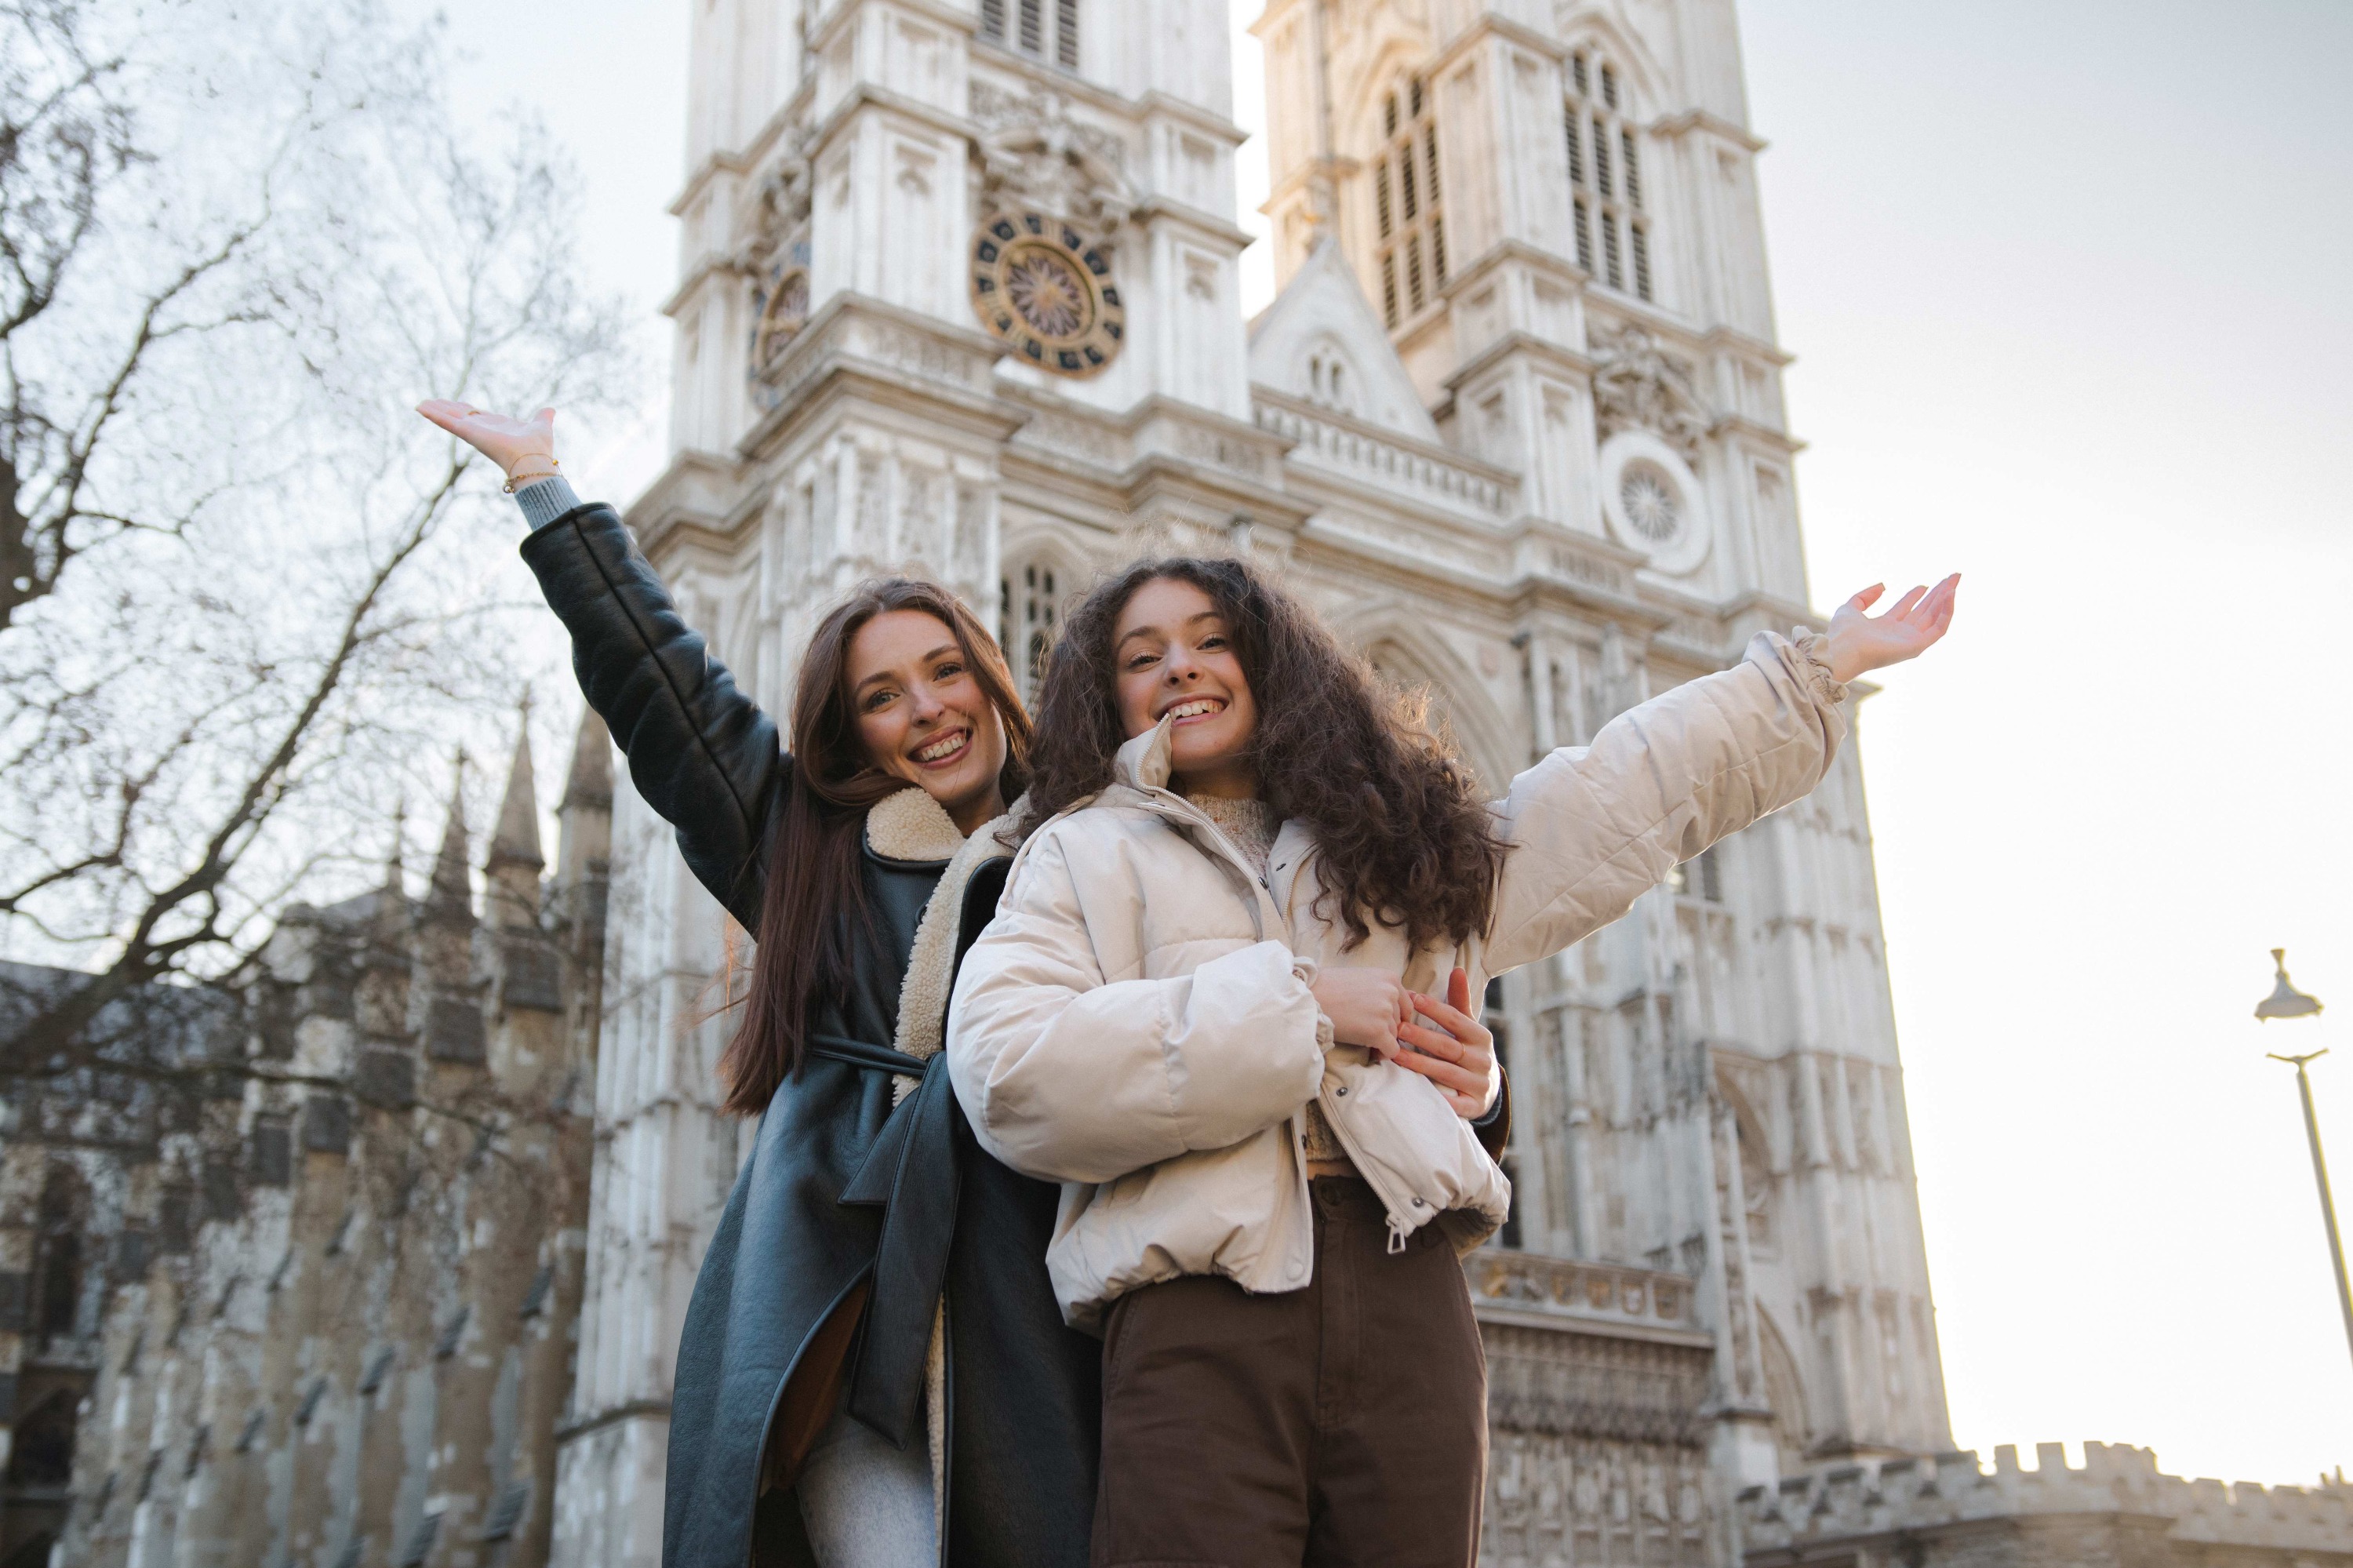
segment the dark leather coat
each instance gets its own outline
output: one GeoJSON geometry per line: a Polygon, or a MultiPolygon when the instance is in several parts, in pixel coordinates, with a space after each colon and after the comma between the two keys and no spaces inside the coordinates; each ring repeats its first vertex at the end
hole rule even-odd
{"type": "MultiPolygon", "coordinates": [[[[1058,1190],[1011,1172],[976,1147],[936,1056],[929,1068],[892,1052],[902,979],[918,920],[945,864],[890,860],[867,849],[861,869],[876,922],[856,948],[855,982],[809,1021],[821,1045],[771,1100],[705,1256],[681,1338],[671,1412],[663,1553],[664,1568],[724,1568],[810,1561],[791,1492],[760,1492],[763,1451],[778,1398],[829,1311],[865,1279],[874,1283],[865,1324],[849,1355],[852,1409],[890,1437],[923,1445],[920,1396],[934,1300],[947,1301],[946,1489],[941,1560],[951,1568],[1078,1568],[1087,1561],[1098,1444],[1100,1344],[1063,1326],[1043,1264],[1058,1190]],[[897,1073],[924,1080],[894,1113],[892,1086],[897,1073]]],[[[571,635],[579,683],[623,750],[639,795],[673,827],[686,864],[746,929],[757,935],[766,838],[792,768],[775,726],[685,624],[619,518],[608,506],[584,505],[532,534],[522,552],[571,635]]],[[[977,869],[964,891],[957,959],[991,916],[1007,868],[1001,859],[977,869]]]]}

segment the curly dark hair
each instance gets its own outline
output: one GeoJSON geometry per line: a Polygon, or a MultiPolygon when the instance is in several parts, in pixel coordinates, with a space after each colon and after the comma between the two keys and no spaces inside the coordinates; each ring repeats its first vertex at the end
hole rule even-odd
{"type": "Polygon", "coordinates": [[[1425,728],[1426,702],[1385,685],[1364,661],[1343,649],[1314,610],[1232,558],[1169,557],[1138,562],[1097,586],[1069,613],[1040,686],[1025,831],[1107,787],[1124,734],[1117,705],[1113,632],[1128,600],[1147,583],[1166,578],[1191,584],[1211,599],[1226,620],[1259,714],[1251,754],[1262,798],[1278,821],[1301,818],[1314,829],[1318,844],[1319,913],[1344,922],[1350,948],[1368,937],[1372,922],[1403,929],[1413,947],[1485,932],[1504,850],[1472,773],[1445,737],[1425,728]]]}

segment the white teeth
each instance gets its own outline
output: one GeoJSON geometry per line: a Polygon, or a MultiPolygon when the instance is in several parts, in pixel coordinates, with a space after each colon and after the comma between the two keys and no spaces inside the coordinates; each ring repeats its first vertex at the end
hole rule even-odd
{"type": "Polygon", "coordinates": [[[1213,700],[1204,699],[1181,704],[1168,710],[1167,717],[1180,719],[1186,717],[1216,713],[1221,705],[1213,700]]]}
{"type": "Polygon", "coordinates": [[[956,752],[965,745],[966,737],[961,731],[920,750],[916,755],[917,760],[925,762],[941,759],[956,752]]]}

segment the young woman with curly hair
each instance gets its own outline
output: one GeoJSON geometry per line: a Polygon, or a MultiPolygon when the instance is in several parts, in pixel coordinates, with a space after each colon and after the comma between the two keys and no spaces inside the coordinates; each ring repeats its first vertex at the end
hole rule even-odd
{"type": "Polygon", "coordinates": [[[978,1141],[1012,1168],[1064,1184],[1048,1265],[1065,1317],[1104,1336],[1103,1442],[1092,1552],[1095,1566],[1463,1568],[1475,1559],[1485,1450],[1484,1359],[1458,1258],[1504,1220],[1509,1187],[1474,1123],[1498,1111],[1493,1041],[1471,1010],[1487,978],[1561,949],[1615,918],[1677,863],[1815,787],[1843,735],[1844,681],[1924,651],[1948,624],[1957,579],[1910,593],[1877,620],[1871,588],[1841,608],[1828,634],[1758,635],[1738,665],[1666,692],[1518,776],[1503,801],[1482,803],[1468,769],[1295,599],[1230,559],[1143,562],[1093,590],[1069,618],[1043,684],[1024,843],[997,911],[958,976],[945,1051],[978,1141]]]}
{"type": "Polygon", "coordinates": [[[667,1447],[664,1567],[1078,1568],[1088,1553],[1099,1393],[1096,1347],[1062,1323],[1041,1261],[1057,1206],[1054,1188],[1006,1169],[965,1138],[938,1054],[954,967],[992,911],[1011,852],[1008,807],[1026,784],[1030,726],[995,640],[947,588],[902,577],[866,582],[818,620],[801,660],[786,738],[688,625],[616,512],[579,502],[554,469],[552,409],[525,421],[438,400],[419,411],[500,464],[532,528],[522,552],[569,635],[585,697],[606,720],[644,801],[673,826],[685,864],[756,943],[736,1030],[718,1066],[727,1110],[759,1121],[701,1266],[678,1346],[667,1447]]]}

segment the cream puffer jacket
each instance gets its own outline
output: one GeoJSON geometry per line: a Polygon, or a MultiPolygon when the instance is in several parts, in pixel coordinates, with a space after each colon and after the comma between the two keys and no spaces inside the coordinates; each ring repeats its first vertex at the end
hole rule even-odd
{"type": "Polygon", "coordinates": [[[1759,633],[1738,665],[1665,692],[1608,724],[1590,747],[1560,748],[1518,777],[1493,811],[1507,850],[1489,933],[1461,945],[1409,950],[1400,931],[1381,927],[1350,950],[1345,926],[1319,913],[1313,833],[1296,820],[1280,828],[1264,883],[1202,810],[1167,789],[1171,741],[1166,723],[1120,748],[1112,786],[1039,827],[1018,853],[997,916],[966,956],[955,989],[946,1048],[955,1088],[981,1145],[1014,1170],[1064,1184],[1048,1267],[1068,1321],[1097,1330],[1108,1304],[1134,1287],[1185,1275],[1222,1274],[1254,1293],[1304,1287],[1313,1264],[1312,1210],[1299,1113],[1313,1099],[1388,1212],[1393,1245],[1442,1214],[1459,1248],[1478,1245],[1505,1218],[1508,1181],[1430,1080],[1334,1040],[1309,987],[1319,966],[1378,967],[1438,995],[1451,966],[1469,969],[1475,995],[1489,977],[1559,950],[1618,917],[1677,863],[1814,789],[1844,734],[1843,689],[1831,675],[1821,637],[1800,631],[1794,641],[1759,633]]]}

